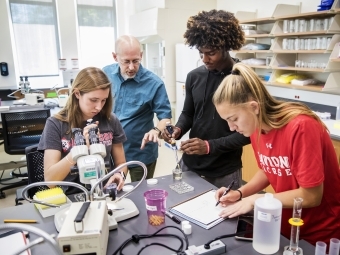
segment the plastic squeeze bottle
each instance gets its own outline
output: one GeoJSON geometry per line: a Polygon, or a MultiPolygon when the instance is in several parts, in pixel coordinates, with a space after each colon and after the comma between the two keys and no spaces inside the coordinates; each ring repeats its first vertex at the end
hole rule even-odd
{"type": "Polygon", "coordinates": [[[270,193],[265,193],[264,197],[258,198],[255,202],[254,214],[253,239],[253,248],[258,252],[262,254],[274,254],[279,250],[280,240],[281,217],[282,211],[282,202],[272,196],[274,195],[270,193]]]}

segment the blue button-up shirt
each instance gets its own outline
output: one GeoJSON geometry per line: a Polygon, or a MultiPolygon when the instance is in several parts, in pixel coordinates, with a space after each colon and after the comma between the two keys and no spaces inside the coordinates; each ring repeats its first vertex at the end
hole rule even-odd
{"type": "Polygon", "coordinates": [[[154,126],[153,120],[155,112],[159,120],[166,119],[171,119],[171,109],[164,83],[160,78],[150,71],[140,66],[135,78],[124,80],[120,73],[119,65],[116,63],[105,67],[104,66],[103,70],[111,81],[112,85],[112,90],[114,102],[113,111],[119,119],[127,136],[127,140],[124,144],[124,149],[127,161],[137,160],[147,164],[153,163],[158,158],[158,143],[148,142],[143,150],[140,149],[141,143],[145,133],[149,132],[154,126]]]}

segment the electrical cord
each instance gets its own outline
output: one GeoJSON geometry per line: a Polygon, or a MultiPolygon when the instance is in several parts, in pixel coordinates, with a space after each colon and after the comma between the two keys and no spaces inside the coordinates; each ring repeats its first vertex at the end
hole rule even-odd
{"type": "Polygon", "coordinates": [[[210,249],[210,244],[215,241],[223,238],[227,238],[236,236],[246,234],[251,233],[254,231],[252,230],[248,230],[246,231],[242,231],[231,234],[230,234],[219,236],[210,241],[205,244],[204,243],[204,248],[206,249],[210,249]]]}
{"type": "MultiPolygon", "coordinates": [[[[132,238],[129,239],[124,242],[113,254],[114,255],[118,254],[119,251],[120,253],[120,255],[124,255],[122,251],[132,240],[135,243],[139,243],[139,240],[153,237],[173,237],[178,239],[181,243],[180,247],[177,250],[170,247],[162,244],[160,243],[152,243],[147,245],[140,250],[139,250],[138,254],[142,254],[140,253],[146,248],[153,245],[157,245],[162,246],[168,249],[177,253],[183,251],[183,240],[179,236],[171,234],[161,234],[157,235],[157,233],[164,229],[165,227],[163,228],[151,235],[133,235],[132,238]]],[[[187,248],[188,246],[188,240],[186,240],[187,244],[187,248]]],[[[186,237],[184,233],[182,234],[186,237]]],[[[173,226],[169,226],[167,227],[172,227],[173,226]]]]}
{"type": "Polygon", "coordinates": [[[167,226],[160,229],[154,233],[150,235],[133,235],[132,237],[125,241],[121,245],[112,255],[116,255],[119,253],[120,255],[124,255],[123,250],[131,241],[137,244],[138,244],[141,239],[151,238],[156,237],[171,237],[175,238],[179,240],[181,244],[179,248],[177,249],[172,248],[164,244],[160,243],[154,243],[148,244],[140,249],[137,255],[140,255],[143,250],[150,246],[151,246],[155,245],[164,247],[174,252],[178,253],[187,250],[189,245],[188,239],[187,237],[181,229],[175,226],[167,226]],[[183,234],[186,245],[186,247],[184,247],[183,237],[182,239],[179,235],[169,234],[157,234],[161,231],[167,228],[174,228],[178,230],[183,234]]]}

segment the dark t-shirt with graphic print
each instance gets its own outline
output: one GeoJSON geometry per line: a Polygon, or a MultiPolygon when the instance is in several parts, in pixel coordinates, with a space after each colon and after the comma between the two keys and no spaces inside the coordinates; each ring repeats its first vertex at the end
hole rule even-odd
{"type": "MultiPolygon", "coordinates": [[[[69,123],[61,121],[52,116],[47,119],[43,133],[38,146],[38,150],[43,151],[49,149],[57,150],[61,152],[61,158],[65,157],[70,151],[74,144],[71,133],[66,134],[69,128],[69,123]]],[[[106,156],[104,159],[105,162],[110,162],[110,170],[114,169],[114,163],[111,159],[112,144],[122,143],[126,141],[126,137],[121,125],[115,114],[112,113],[110,120],[103,116],[97,115],[93,118],[93,122],[99,121],[99,125],[98,125],[100,133],[99,142],[105,145],[106,149],[106,156]]],[[[75,176],[69,175],[63,180],[79,183],[79,179],[78,175],[75,176]]],[[[78,128],[83,128],[86,126],[86,122],[84,122],[82,127],[78,128]]]]}

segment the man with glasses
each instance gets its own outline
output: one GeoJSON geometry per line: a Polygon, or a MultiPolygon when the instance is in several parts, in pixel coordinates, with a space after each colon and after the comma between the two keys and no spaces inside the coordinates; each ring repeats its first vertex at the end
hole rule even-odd
{"type": "MultiPolygon", "coordinates": [[[[143,53],[139,41],[133,36],[123,35],[115,42],[115,52],[112,53],[114,60],[118,62],[107,66],[102,69],[109,78],[112,84],[114,101],[113,111],[119,119],[127,136],[127,140],[124,144],[124,149],[127,161],[136,160],[143,162],[147,166],[148,172],[147,177],[148,179],[153,177],[158,156],[158,148],[161,131],[165,128],[166,122],[170,122],[171,116],[171,107],[163,81],[156,75],[142,66],[141,63],[143,53]],[[155,113],[159,121],[156,127],[153,122],[155,113]]],[[[143,175],[143,169],[138,165],[129,167],[131,181],[137,181],[141,179],[143,175]]]]}

